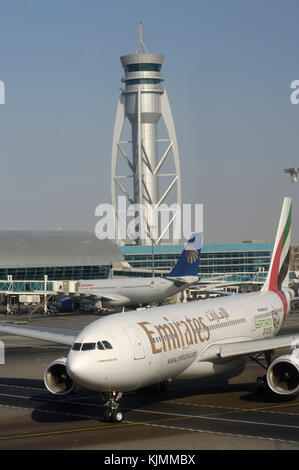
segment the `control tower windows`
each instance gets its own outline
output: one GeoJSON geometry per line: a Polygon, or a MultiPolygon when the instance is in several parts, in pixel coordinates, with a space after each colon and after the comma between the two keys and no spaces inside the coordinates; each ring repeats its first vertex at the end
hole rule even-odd
{"type": "Polygon", "coordinates": [[[160,79],[156,79],[144,78],[142,79],[134,79],[126,80],[126,84],[127,86],[131,85],[146,84],[159,84],[161,80],[160,79]]]}
{"type": "Polygon", "coordinates": [[[133,64],[127,65],[124,67],[126,73],[132,72],[145,71],[149,71],[160,72],[161,66],[161,64],[147,63],[141,63],[137,64],[133,64]]]}

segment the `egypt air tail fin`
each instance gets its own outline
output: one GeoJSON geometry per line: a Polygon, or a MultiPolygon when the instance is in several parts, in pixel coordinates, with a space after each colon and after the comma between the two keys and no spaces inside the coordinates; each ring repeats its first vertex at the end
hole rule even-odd
{"type": "Polygon", "coordinates": [[[167,276],[167,278],[189,276],[198,276],[198,271],[200,256],[203,240],[203,233],[201,232],[199,233],[194,233],[185,245],[184,249],[179,258],[175,266],[167,276]]]}
{"type": "Polygon", "coordinates": [[[285,287],[288,287],[288,277],[290,253],[291,224],[292,202],[292,198],[285,197],[284,199],[274,246],[268,274],[265,282],[261,290],[262,291],[278,291],[285,287]]]}

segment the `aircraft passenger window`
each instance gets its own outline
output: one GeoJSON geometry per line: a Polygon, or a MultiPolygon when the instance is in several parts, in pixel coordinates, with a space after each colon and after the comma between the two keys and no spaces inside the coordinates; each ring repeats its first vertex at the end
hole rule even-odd
{"type": "Polygon", "coordinates": [[[95,349],[95,343],[85,343],[82,345],[82,349],[81,349],[82,351],[91,350],[95,349]]]}
{"type": "Polygon", "coordinates": [[[107,341],[102,341],[103,344],[106,349],[112,349],[112,345],[107,341]]]}
{"type": "Polygon", "coordinates": [[[97,344],[97,348],[101,350],[104,350],[105,349],[101,341],[100,340],[97,344]]]}
{"type": "Polygon", "coordinates": [[[83,343],[74,343],[72,349],[76,351],[79,351],[81,347],[81,344],[83,343]]]}

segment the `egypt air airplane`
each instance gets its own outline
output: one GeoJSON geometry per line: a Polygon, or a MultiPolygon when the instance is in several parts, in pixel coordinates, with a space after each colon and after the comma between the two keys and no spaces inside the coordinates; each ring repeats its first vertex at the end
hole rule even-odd
{"type": "Polygon", "coordinates": [[[203,238],[203,233],[194,233],[186,244],[176,264],[169,274],[164,277],[139,278],[90,280],[78,281],[76,288],[76,293],[71,297],[59,300],[56,305],[58,310],[62,312],[74,310],[79,307],[80,303],[88,301],[103,306],[121,306],[145,304],[158,301],[172,296],[184,290],[189,286],[198,281],[198,270],[203,238]]]}
{"type": "Polygon", "coordinates": [[[0,331],[70,345],[70,350],[66,358],[60,358],[49,365],[44,374],[45,385],[50,392],[59,396],[72,392],[77,385],[101,393],[106,401],[104,419],[113,422],[121,422],[124,416],[118,404],[123,393],[159,383],[164,384],[173,379],[197,379],[225,372],[236,372],[246,365],[249,359],[264,353],[267,363],[266,384],[273,392],[283,395],[296,394],[299,390],[299,335],[286,335],[276,337],[289,311],[293,292],[284,285],[288,271],[291,217],[291,199],[285,197],[267,279],[261,291],[257,292],[156,308],[111,315],[98,319],[87,326],[80,332],[2,324],[0,331]],[[289,352],[271,360],[272,350],[289,347],[289,352]]]}

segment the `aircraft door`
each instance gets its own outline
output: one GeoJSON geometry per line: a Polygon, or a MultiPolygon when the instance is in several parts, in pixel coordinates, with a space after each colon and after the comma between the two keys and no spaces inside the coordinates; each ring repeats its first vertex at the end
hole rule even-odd
{"type": "Polygon", "coordinates": [[[129,339],[130,342],[133,349],[134,355],[134,359],[137,360],[145,358],[145,355],[143,347],[140,339],[137,333],[134,328],[130,327],[126,328],[124,328],[124,331],[129,339]]]}

